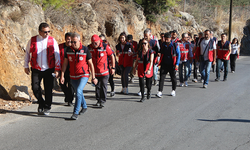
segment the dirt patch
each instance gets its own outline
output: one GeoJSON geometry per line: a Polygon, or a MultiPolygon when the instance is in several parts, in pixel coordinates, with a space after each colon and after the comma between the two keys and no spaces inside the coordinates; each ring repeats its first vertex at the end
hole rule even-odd
{"type": "Polygon", "coordinates": [[[7,113],[6,112],[6,110],[15,110],[20,109],[25,106],[29,106],[33,103],[29,101],[20,101],[8,100],[0,99],[0,115],[3,114],[7,113]]]}

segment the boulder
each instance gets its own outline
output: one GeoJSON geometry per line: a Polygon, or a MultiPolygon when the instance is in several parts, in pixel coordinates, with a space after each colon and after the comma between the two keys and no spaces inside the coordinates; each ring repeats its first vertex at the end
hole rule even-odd
{"type": "Polygon", "coordinates": [[[9,96],[10,96],[12,100],[19,100],[26,101],[30,101],[31,98],[28,92],[28,87],[26,86],[18,86],[14,85],[9,92],[9,96]]]}

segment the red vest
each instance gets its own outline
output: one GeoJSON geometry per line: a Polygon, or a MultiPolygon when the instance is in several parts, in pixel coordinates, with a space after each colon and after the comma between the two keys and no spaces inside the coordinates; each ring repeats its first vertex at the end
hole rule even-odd
{"type": "Polygon", "coordinates": [[[229,48],[230,42],[228,41],[227,40],[223,46],[221,41],[218,41],[217,54],[217,58],[219,59],[229,60],[229,56],[228,59],[226,59],[226,57],[229,53],[229,48]]]}
{"type": "Polygon", "coordinates": [[[66,56],[67,54],[69,68],[70,74],[70,78],[75,80],[79,79],[83,77],[89,77],[89,67],[87,61],[87,52],[89,50],[85,46],[81,45],[78,51],[74,50],[72,47],[68,47],[66,51],[66,56]]]}
{"type": "Polygon", "coordinates": [[[142,54],[142,50],[138,55],[138,77],[143,78],[145,75],[146,77],[147,78],[151,78],[153,75],[153,64],[152,67],[150,69],[151,71],[149,75],[144,73],[149,69],[150,65],[150,58],[151,54],[155,54],[154,53],[152,50],[148,50],[147,54],[145,55],[147,55],[146,66],[145,71],[144,68],[144,63],[143,65],[144,56],[142,54]]]}
{"type": "MultiPolygon", "coordinates": [[[[176,48],[174,50],[173,48],[177,46],[177,44],[177,43],[173,43],[172,42],[173,46],[171,48],[171,53],[173,62],[173,66],[175,66],[177,61],[176,48]],[[175,44],[176,44],[175,46],[173,45],[175,44]]],[[[158,66],[161,64],[164,54],[161,54],[160,60],[158,66]]]]}
{"type": "Polygon", "coordinates": [[[61,43],[63,44],[59,44],[59,50],[60,54],[61,66],[62,68],[64,61],[64,48],[66,47],[65,43],[61,43]]]}
{"type": "Polygon", "coordinates": [[[101,43],[98,49],[93,48],[91,44],[88,47],[90,52],[92,56],[92,60],[94,65],[95,71],[95,75],[96,77],[100,77],[104,76],[109,75],[108,57],[109,55],[110,57],[113,53],[109,46],[106,44],[101,42],[101,43]]]}
{"type": "Polygon", "coordinates": [[[128,53],[128,51],[130,47],[130,43],[127,42],[124,46],[123,50],[121,47],[121,44],[120,43],[116,45],[116,49],[119,54],[120,54],[119,59],[118,65],[120,66],[127,67],[132,67],[133,65],[133,55],[129,56],[128,53]]]}
{"type": "Polygon", "coordinates": [[[184,45],[181,43],[177,42],[178,46],[179,44],[180,50],[180,55],[181,53],[180,61],[188,60],[189,56],[188,57],[189,49],[189,45],[186,44],[184,48],[184,45]]]}
{"type": "MultiPolygon", "coordinates": [[[[42,68],[38,65],[37,60],[37,36],[35,36],[31,38],[30,53],[32,54],[31,61],[30,61],[32,69],[42,70],[40,69],[42,68]]],[[[55,63],[54,46],[54,44],[53,37],[49,36],[48,35],[47,51],[47,56],[48,64],[50,69],[55,67],[56,66],[55,63]]],[[[61,67],[57,68],[55,69],[57,70],[61,67]]]]}

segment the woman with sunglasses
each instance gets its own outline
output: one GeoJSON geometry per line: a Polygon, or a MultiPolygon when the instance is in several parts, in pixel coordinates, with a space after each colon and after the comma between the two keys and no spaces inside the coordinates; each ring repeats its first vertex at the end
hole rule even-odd
{"type": "Polygon", "coordinates": [[[126,94],[128,94],[128,75],[132,68],[133,64],[133,55],[134,51],[133,47],[131,43],[127,42],[126,37],[127,37],[125,32],[122,32],[119,37],[118,40],[119,43],[116,46],[116,53],[119,59],[118,61],[118,65],[119,65],[122,71],[121,70],[121,75],[122,89],[121,93],[126,94]]]}
{"type": "MultiPolygon", "coordinates": [[[[140,89],[141,93],[144,93],[144,77],[146,77],[147,96],[147,99],[150,99],[151,97],[152,78],[153,74],[153,66],[154,54],[153,50],[151,50],[149,43],[149,41],[146,38],[142,39],[140,47],[142,49],[138,52],[137,57],[134,68],[133,73],[136,74],[136,69],[138,64],[138,73],[140,89]]],[[[144,95],[145,94],[141,94],[141,98],[140,102],[142,102],[145,100],[144,95]]]]}
{"type": "Polygon", "coordinates": [[[240,50],[240,46],[238,42],[238,39],[236,38],[235,37],[232,41],[231,47],[232,51],[230,55],[230,64],[231,72],[234,73],[235,71],[236,63],[235,63],[238,56],[239,58],[240,50]]]}

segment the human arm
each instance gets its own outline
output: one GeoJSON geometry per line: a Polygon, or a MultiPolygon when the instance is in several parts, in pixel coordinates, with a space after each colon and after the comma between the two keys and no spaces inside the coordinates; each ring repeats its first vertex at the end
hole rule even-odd
{"type": "Polygon", "coordinates": [[[30,73],[29,65],[30,57],[30,48],[31,40],[30,40],[27,45],[26,47],[26,51],[24,61],[24,70],[27,75],[31,74],[30,73]]]}
{"type": "Polygon", "coordinates": [[[135,75],[136,74],[136,70],[138,63],[138,54],[137,56],[133,70],[133,74],[135,75]]]}
{"type": "Polygon", "coordinates": [[[229,51],[227,57],[226,55],[226,60],[228,60],[231,53],[231,42],[229,45],[229,51]]]}
{"type": "Polygon", "coordinates": [[[92,82],[96,85],[98,82],[97,78],[95,77],[95,73],[94,66],[92,60],[93,59],[88,59],[87,62],[89,66],[91,72],[92,78],[92,82]]]}
{"type": "Polygon", "coordinates": [[[67,67],[68,65],[68,58],[64,58],[63,66],[62,66],[60,80],[61,84],[64,84],[65,78],[64,80],[64,75],[67,67]]]}
{"type": "Polygon", "coordinates": [[[148,71],[147,69],[147,74],[150,74],[152,70],[151,69],[153,65],[154,57],[154,55],[155,54],[151,53],[150,58],[150,63],[148,71]]]}
{"type": "Polygon", "coordinates": [[[55,72],[55,77],[58,78],[59,76],[59,72],[61,69],[60,63],[61,65],[60,60],[61,62],[60,58],[60,54],[59,47],[57,42],[53,37],[54,43],[54,49],[55,63],[55,69],[54,74],[55,72]]]}
{"type": "Polygon", "coordinates": [[[181,58],[180,52],[180,48],[178,44],[176,47],[176,59],[175,70],[178,70],[178,68],[180,61],[180,56],[181,58]]]}

